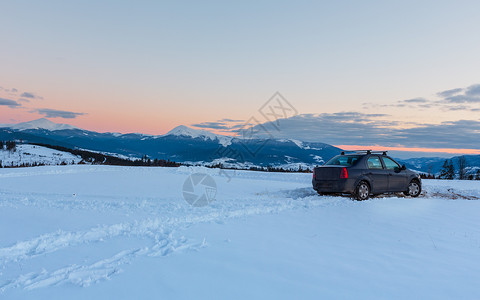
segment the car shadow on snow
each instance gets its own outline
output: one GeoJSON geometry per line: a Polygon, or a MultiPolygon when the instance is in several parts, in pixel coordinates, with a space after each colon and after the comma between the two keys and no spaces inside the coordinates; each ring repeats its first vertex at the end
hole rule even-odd
{"type": "MultiPolygon", "coordinates": [[[[307,188],[299,188],[291,190],[285,190],[280,192],[282,196],[289,198],[296,199],[294,200],[310,197],[316,197],[320,198],[329,197],[335,197],[347,199],[351,199],[352,201],[356,201],[355,197],[351,194],[335,193],[328,193],[319,195],[316,191],[309,187],[307,188]]],[[[395,198],[408,198],[413,199],[412,197],[404,195],[403,193],[388,193],[384,194],[372,195],[369,199],[395,198]]],[[[419,197],[425,197],[427,192],[423,191],[419,197]]]]}
{"type": "Polygon", "coordinates": [[[314,190],[310,187],[305,187],[307,188],[299,188],[291,190],[284,190],[278,193],[280,194],[284,197],[291,198],[295,200],[315,196],[317,195],[316,191],[314,190]]]}
{"type": "MultiPolygon", "coordinates": [[[[309,187],[300,188],[289,190],[285,190],[278,192],[278,195],[296,200],[305,198],[310,197],[316,197],[320,198],[329,197],[337,197],[341,198],[350,199],[356,202],[356,200],[352,195],[339,193],[331,193],[327,194],[319,195],[316,191],[309,187]]],[[[472,195],[468,195],[459,192],[452,189],[448,189],[444,192],[434,191],[436,192],[431,192],[423,190],[418,198],[440,198],[452,200],[480,200],[480,197],[472,195]]],[[[389,193],[385,194],[372,195],[369,199],[397,198],[416,199],[401,193],[389,193]]]]}

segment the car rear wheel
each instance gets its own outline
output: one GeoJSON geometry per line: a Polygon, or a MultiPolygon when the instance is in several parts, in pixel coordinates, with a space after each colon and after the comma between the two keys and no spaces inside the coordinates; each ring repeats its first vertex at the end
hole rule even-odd
{"type": "Polygon", "coordinates": [[[421,191],[421,186],[417,180],[413,180],[409,183],[407,191],[404,192],[405,195],[413,197],[417,197],[420,195],[421,191]]]}
{"type": "Polygon", "coordinates": [[[355,198],[360,201],[366,200],[369,198],[370,192],[370,187],[367,182],[363,181],[361,181],[357,186],[355,190],[355,198]]]}

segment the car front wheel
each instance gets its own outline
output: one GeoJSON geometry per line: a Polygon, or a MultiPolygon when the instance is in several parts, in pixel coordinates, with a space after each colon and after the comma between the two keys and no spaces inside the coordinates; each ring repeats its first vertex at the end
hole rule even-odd
{"type": "Polygon", "coordinates": [[[421,191],[421,186],[418,181],[414,180],[413,180],[409,183],[407,191],[404,192],[406,196],[417,197],[420,195],[421,191]]]}
{"type": "Polygon", "coordinates": [[[357,186],[355,190],[355,198],[360,201],[366,200],[369,198],[370,192],[370,187],[367,182],[363,181],[361,181],[357,186]]]}

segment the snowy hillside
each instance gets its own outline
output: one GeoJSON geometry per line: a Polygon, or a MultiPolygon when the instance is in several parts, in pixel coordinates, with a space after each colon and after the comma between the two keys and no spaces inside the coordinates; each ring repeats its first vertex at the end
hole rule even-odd
{"type": "MultiPolygon", "coordinates": [[[[448,159],[444,158],[432,157],[425,157],[423,158],[415,158],[400,160],[401,162],[406,164],[407,167],[418,171],[432,174],[439,175],[444,163],[448,159]]],[[[466,168],[467,174],[476,174],[476,170],[480,168],[480,155],[464,155],[466,162],[466,168]]],[[[458,177],[458,166],[459,160],[461,156],[455,156],[450,159],[456,171],[458,177]]]]}
{"type": "Polygon", "coordinates": [[[355,299],[479,299],[478,275],[480,267],[480,183],[475,181],[424,181],[424,196],[415,199],[396,196],[385,196],[362,202],[352,201],[349,197],[317,196],[311,188],[311,174],[287,174],[195,168],[153,168],[77,165],[61,167],[44,167],[0,170],[0,299],[355,299]],[[184,194],[205,192],[200,185],[186,189],[192,174],[198,172],[209,174],[215,185],[209,184],[209,192],[216,200],[204,207],[192,206],[183,199],[184,194]]]}
{"type": "Polygon", "coordinates": [[[0,160],[2,166],[19,166],[23,164],[33,165],[34,164],[54,165],[67,164],[76,164],[80,162],[81,158],[70,153],[59,151],[44,147],[26,144],[16,145],[16,150],[15,152],[0,149],[0,160]]]}
{"type": "Polygon", "coordinates": [[[6,127],[17,130],[21,131],[26,130],[39,129],[43,129],[51,131],[71,129],[78,129],[77,127],[67,124],[63,124],[55,123],[49,120],[44,118],[42,118],[35,120],[16,124],[6,125],[0,126],[1,127],[6,127]]]}
{"type": "Polygon", "coordinates": [[[154,137],[156,138],[173,135],[174,136],[179,136],[195,138],[208,139],[214,141],[218,141],[223,147],[229,146],[232,142],[233,137],[229,136],[218,135],[211,132],[205,130],[201,130],[193,129],[184,125],[180,125],[171,130],[164,135],[154,137]]]}

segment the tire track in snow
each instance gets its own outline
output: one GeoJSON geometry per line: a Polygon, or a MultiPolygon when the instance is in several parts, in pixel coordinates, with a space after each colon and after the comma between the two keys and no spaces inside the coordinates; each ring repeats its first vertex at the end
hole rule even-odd
{"type": "MultiPolygon", "coordinates": [[[[206,246],[206,241],[204,240],[200,243],[188,243],[188,240],[183,237],[179,238],[174,238],[172,232],[167,235],[154,235],[154,245],[150,247],[145,247],[128,250],[124,250],[111,257],[99,260],[89,265],[80,265],[74,264],[50,272],[44,269],[39,272],[32,272],[7,280],[0,284],[0,293],[12,288],[23,288],[28,290],[63,284],[72,284],[83,287],[108,279],[117,274],[122,272],[122,265],[129,264],[136,258],[140,256],[149,256],[153,257],[170,255],[174,253],[189,250],[197,250],[206,246]]],[[[41,254],[33,254],[30,258],[40,255],[41,254]]]]}
{"type": "Polygon", "coordinates": [[[107,280],[113,275],[121,272],[120,266],[129,262],[136,256],[141,255],[146,249],[136,249],[130,250],[122,251],[112,257],[98,261],[90,265],[85,266],[73,265],[59,269],[55,271],[51,272],[44,270],[38,273],[30,273],[21,275],[15,279],[8,281],[1,286],[0,287],[0,291],[4,291],[11,288],[23,288],[29,290],[65,283],[69,283],[80,286],[85,287],[102,280],[107,280]]]}
{"type": "Polygon", "coordinates": [[[256,195],[256,201],[249,199],[243,203],[230,203],[225,207],[221,205],[200,211],[190,211],[190,214],[179,214],[179,206],[172,206],[162,212],[171,217],[148,219],[138,222],[97,226],[87,230],[70,232],[58,231],[36,237],[32,239],[19,242],[9,247],[0,248],[0,263],[16,262],[30,259],[82,244],[93,244],[117,237],[128,236],[147,237],[154,241],[152,247],[140,247],[129,250],[124,250],[111,257],[99,260],[89,265],[70,265],[50,272],[46,270],[24,274],[12,279],[7,280],[0,284],[0,291],[15,288],[34,289],[63,284],[72,284],[84,287],[108,279],[122,271],[121,266],[129,263],[139,256],[166,256],[181,251],[191,249],[198,249],[206,245],[205,240],[198,244],[191,244],[184,238],[175,238],[172,232],[195,224],[209,222],[216,222],[228,219],[254,215],[278,213],[282,211],[303,208],[334,205],[348,205],[350,199],[346,197],[318,197],[308,187],[256,195]]]}
{"type": "Polygon", "coordinates": [[[207,213],[197,215],[193,214],[176,217],[171,217],[151,219],[147,219],[139,222],[127,223],[121,223],[110,225],[101,225],[87,230],[81,231],[68,232],[60,230],[52,233],[42,235],[32,239],[19,242],[9,247],[0,248],[0,262],[4,263],[29,259],[41,255],[54,252],[68,247],[72,247],[78,245],[99,242],[116,237],[133,235],[144,237],[150,237],[154,239],[171,236],[172,232],[177,229],[181,229],[194,224],[201,223],[220,221],[227,219],[253,215],[276,213],[287,210],[305,207],[306,205],[315,206],[320,206],[329,203],[324,201],[311,201],[307,202],[297,201],[283,201],[285,202],[264,203],[268,205],[248,205],[230,210],[213,209],[207,213]]]}
{"type": "Polygon", "coordinates": [[[310,201],[308,204],[302,201],[268,201],[263,205],[243,205],[227,211],[213,208],[207,213],[185,215],[176,217],[149,219],[138,222],[98,226],[87,230],[71,232],[59,231],[42,235],[32,239],[19,242],[9,247],[0,248],[0,262],[4,265],[9,262],[17,262],[32,259],[39,256],[53,253],[62,249],[73,247],[83,244],[91,244],[122,236],[132,236],[147,237],[153,240],[154,246],[122,251],[110,258],[105,259],[88,266],[73,265],[50,272],[45,270],[21,275],[14,279],[7,280],[0,287],[0,292],[12,288],[20,288],[31,289],[66,283],[70,283],[82,286],[86,286],[99,281],[107,279],[121,271],[121,265],[128,263],[138,256],[165,256],[183,250],[195,250],[203,247],[207,244],[205,240],[197,244],[191,244],[184,238],[175,238],[172,232],[198,223],[213,222],[252,215],[276,213],[297,208],[303,208],[307,205],[319,206],[326,204],[321,201],[310,201]]]}
{"type": "Polygon", "coordinates": [[[166,256],[176,252],[188,250],[197,250],[206,246],[205,240],[197,244],[188,244],[186,239],[170,240],[162,240],[153,246],[122,251],[109,258],[103,259],[89,265],[72,265],[50,272],[44,269],[38,273],[33,272],[21,275],[14,279],[8,280],[4,283],[0,285],[0,293],[12,288],[21,288],[29,290],[64,284],[71,284],[83,287],[87,287],[93,284],[101,281],[108,280],[113,276],[122,272],[121,266],[127,264],[131,263],[134,258],[141,256],[166,256]]]}

